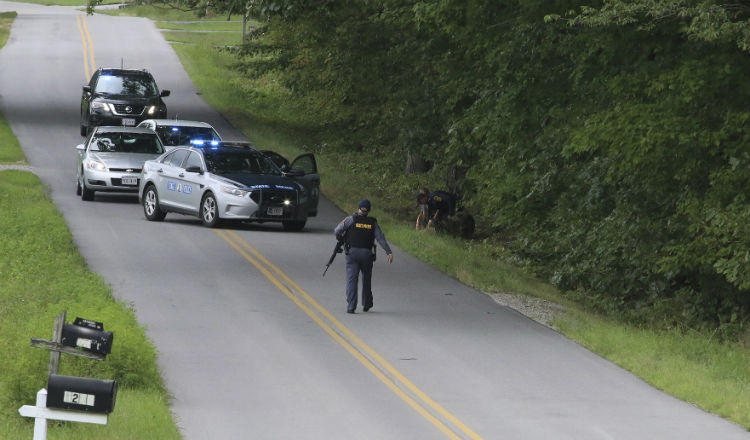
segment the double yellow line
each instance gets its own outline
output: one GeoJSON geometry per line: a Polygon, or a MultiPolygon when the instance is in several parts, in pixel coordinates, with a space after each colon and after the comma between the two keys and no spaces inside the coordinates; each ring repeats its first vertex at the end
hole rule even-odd
{"type": "Polygon", "coordinates": [[[93,43],[87,25],[85,15],[76,15],[78,29],[81,36],[83,50],[84,68],[85,79],[88,82],[92,75],[96,65],[95,63],[93,43]]]}
{"type": "Polygon", "coordinates": [[[249,262],[253,265],[327,333],[370,371],[374,375],[404,401],[451,439],[460,439],[467,438],[477,440],[482,438],[470,429],[454,416],[419,389],[374,350],[365,343],[277,267],[269,261],[234,231],[216,229],[216,233],[249,262]]]}

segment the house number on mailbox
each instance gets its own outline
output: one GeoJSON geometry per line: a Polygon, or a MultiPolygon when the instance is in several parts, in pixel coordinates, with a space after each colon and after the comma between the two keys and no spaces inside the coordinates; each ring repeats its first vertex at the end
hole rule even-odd
{"type": "Polygon", "coordinates": [[[95,405],[95,395],[90,394],[86,394],[68,391],[65,391],[63,397],[63,402],[82,405],[93,406],[95,405]]]}

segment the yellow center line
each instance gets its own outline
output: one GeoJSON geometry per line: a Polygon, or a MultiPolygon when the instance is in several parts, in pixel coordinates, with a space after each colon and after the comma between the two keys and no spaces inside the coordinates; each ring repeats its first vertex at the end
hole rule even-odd
{"type": "Polygon", "coordinates": [[[77,15],[76,17],[78,29],[81,36],[83,52],[84,66],[84,73],[87,82],[90,78],[95,68],[95,62],[93,44],[87,25],[86,20],[84,15],[77,15]]]}
{"type": "Polygon", "coordinates": [[[436,402],[430,398],[397,370],[373,349],[365,343],[277,267],[268,260],[235,232],[229,230],[217,231],[218,234],[265,275],[271,281],[311,317],[328,333],[351,353],[382,381],[398,395],[443,432],[451,438],[460,438],[447,426],[427,411],[424,407],[402,391],[400,387],[382,373],[375,363],[363,355],[359,350],[364,351],[399,382],[416,396],[425,404],[465,434],[469,438],[478,440],[482,438],[436,402]],[[288,287],[280,282],[267,268],[269,268],[297,292],[300,296],[339,330],[348,340],[343,338],[295,295],[288,287]]]}

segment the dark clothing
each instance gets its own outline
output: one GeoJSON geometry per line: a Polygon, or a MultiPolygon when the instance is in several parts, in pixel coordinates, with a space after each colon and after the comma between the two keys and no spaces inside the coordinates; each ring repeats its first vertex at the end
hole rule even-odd
{"type": "Polygon", "coordinates": [[[446,217],[455,215],[456,199],[456,195],[443,191],[434,191],[428,195],[427,203],[428,213],[428,219],[433,219],[434,222],[438,223],[446,217]]]}
{"type": "MultiPolygon", "coordinates": [[[[373,222],[372,232],[375,240],[387,254],[391,254],[392,252],[386,240],[384,235],[375,218],[362,216],[355,214],[347,217],[338,224],[334,231],[337,239],[343,238],[346,239],[346,234],[350,227],[355,223],[355,219],[367,218],[373,222]]],[[[369,248],[371,246],[365,246],[369,248]]]]}
{"type": "Polygon", "coordinates": [[[358,292],[359,274],[362,273],[362,303],[364,310],[369,310],[373,305],[373,298],[371,288],[371,280],[374,255],[373,246],[376,240],[387,254],[391,254],[392,252],[375,218],[356,214],[347,217],[338,224],[334,231],[337,239],[344,238],[347,251],[346,256],[347,283],[346,287],[347,309],[350,313],[356,309],[358,300],[358,292]]]}
{"type": "Polygon", "coordinates": [[[373,305],[373,297],[371,288],[372,266],[373,268],[372,252],[370,248],[366,248],[352,247],[346,257],[346,265],[347,279],[346,288],[347,310],[352,312],[356,309],[358,301],[358,292],[359,274],[362,273],[362,304],[364,309],[370,309],[373,305]]]}

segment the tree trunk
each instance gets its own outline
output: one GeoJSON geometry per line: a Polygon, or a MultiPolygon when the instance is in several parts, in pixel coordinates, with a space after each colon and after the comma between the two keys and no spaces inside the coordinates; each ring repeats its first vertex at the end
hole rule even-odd
{"type": "Polygon", "coordinates": [[[407,150],[407,157],[405,170],[405,174],[422,173],[427,172],[430,168],[430,164],[420,155],[407,150]]]}

